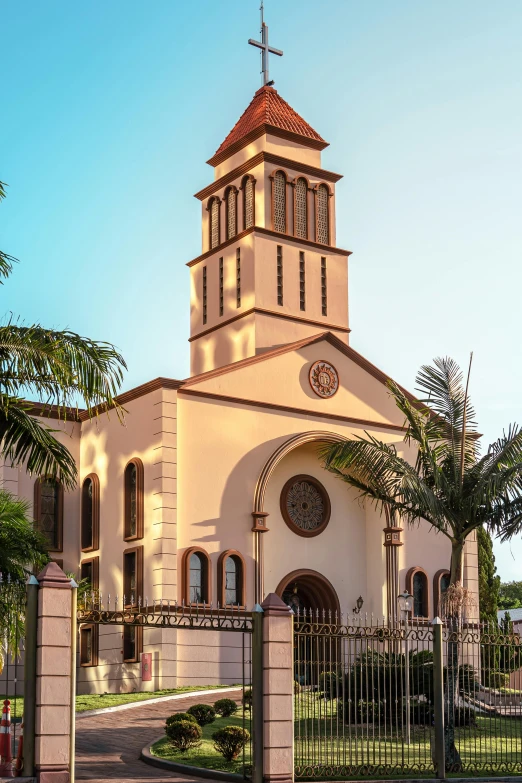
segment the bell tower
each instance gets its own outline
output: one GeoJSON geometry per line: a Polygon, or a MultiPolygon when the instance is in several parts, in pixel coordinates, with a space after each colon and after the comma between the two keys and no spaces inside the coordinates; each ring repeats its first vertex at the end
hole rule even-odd
{"type": "Polygon", "coordinates": [[[268,47],[268,29],[262,22],[261,42],[249,41],[263,50],[263,85],[255,94],[250,104],[216,152],[207,162],[214,168],[214,181],[195,195],[202,204],[202,254],[188,263],[191,275],[191,375],[199,374],[327,330],[348,343],[348,251],[336,247],[335,204],[335,185],[342,176],[321,168],[321,152],[328,144],[278,93],[268,80],[268,53],[283,54],[268,47]]]}

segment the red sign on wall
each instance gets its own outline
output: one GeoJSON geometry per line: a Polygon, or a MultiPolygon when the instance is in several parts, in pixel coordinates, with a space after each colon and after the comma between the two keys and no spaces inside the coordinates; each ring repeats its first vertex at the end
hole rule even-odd
{"type": "Polygon", "coordinates": [[[152,653],[142,653],[141,658],[141,677],[142,681],[152,681],[152,653]]]}

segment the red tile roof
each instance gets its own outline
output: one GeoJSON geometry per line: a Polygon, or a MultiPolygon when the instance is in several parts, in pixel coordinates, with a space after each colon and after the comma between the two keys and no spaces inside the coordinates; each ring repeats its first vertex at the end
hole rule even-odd
{"type": "Polygon", "coordinates": [[[274,88],[265,86],[256,92],[250,104],[216,152],[214,157],[221,154],[228,148],[240,141],[249,134],[265,125],[270,126],[310,139],[327,147],[327,143],[322,138],[287,102],[282,99],[274,88]]]}

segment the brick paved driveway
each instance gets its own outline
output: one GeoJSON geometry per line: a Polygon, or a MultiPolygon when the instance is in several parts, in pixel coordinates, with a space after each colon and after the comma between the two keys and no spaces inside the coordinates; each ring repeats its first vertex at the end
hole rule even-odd
{"type": "MultiPolygon", "coordinates": [[[[101,783],[150,783],[171,781],[204,783],[198,778],[174,774],[151,767],[139,760],[139,754],[144,746],[162,734],[166,717],[174,712],[186,711],[193,703],[213,703],[220,698],[219,694],[187,698],[162,702],[147,706],[145,701],[132,709],[78,719],[76,727],[77,734],[76,749],[76,779],[101,783]]],[[[241,691],[226,693],[226,696],[240,701],[241,691]]]]}

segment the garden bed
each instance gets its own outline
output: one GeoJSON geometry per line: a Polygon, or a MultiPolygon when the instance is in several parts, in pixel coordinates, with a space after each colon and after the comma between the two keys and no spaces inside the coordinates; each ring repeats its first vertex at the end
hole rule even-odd
{"type": "Polygon", "coordinates": [[[211,736],[216,730],[230,725],[245,728],[251,733],[250,722],[250,711],[244,711],[240,708],[237,712],[228,717],[217,717],[214,722],[202,727],[203,737],[200,746],[182,753],[175,751],[172,747],[169,740],[166,736],[152,745],[150,752],[153,757],[179,764],[225,772],[243,776],[244,765],[251,766],[251,750],[250,743],[245,747],[245,751],[236,760],[228,762],[215,750],[211,736]]]}

